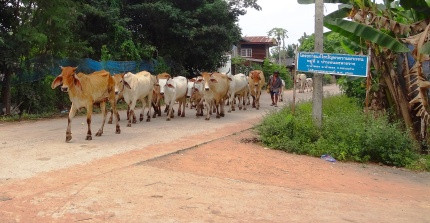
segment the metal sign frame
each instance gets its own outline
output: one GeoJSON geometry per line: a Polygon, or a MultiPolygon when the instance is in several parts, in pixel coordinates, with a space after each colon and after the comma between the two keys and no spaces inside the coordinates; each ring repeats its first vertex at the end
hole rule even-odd
{"type": "Polygon", "coordinates": [[[298,52],[297,57],[297,71],[307,72],[328,74],[339,75],[354,76],[361,77],[367,77],[369,70],[370,57],[361,55],[335,54],[324,53],[308,52],[298,52]]]}

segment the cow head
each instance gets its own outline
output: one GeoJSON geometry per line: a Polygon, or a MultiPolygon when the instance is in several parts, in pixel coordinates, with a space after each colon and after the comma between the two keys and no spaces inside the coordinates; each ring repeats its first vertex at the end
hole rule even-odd
{"type": "Polygon", "coordinates": [[[204,85],[204,89],[205,91],[209,91],[210,87],[209,89],[209,84],[212,83],[217,83],[217,80],[213,77],[212,73],[204,72],[200,75],[203,77],[204,85]]]}
{"type": "Polygon", "coordinates": [[[78,89],[82,89],[82,87],[79,79],[77,75],[76,74],[77,67],[61,67],[62,70],[60,75],[55,78],[51,85],[51,88],[54,89],[59,86],[61,85],[61,90],[64,92],[68,92],[70,88],[77,87],[78,89]]]}
{"type": "Polygon", "coordinates": [[[115,74],[113,77],[115,84],[115,94],[118,95],[123,91],[124,87],[123,78],[124,78],[124,74],[115,74]]]}
{"type": "Polygon", "coordinates": [[[125,74],[124,73],[122,80],[123,88],[126,87],[126,88],[131,89],[130,83],[129,82],[131,81],[133,73],[129,72],[125,74]]]}
{"type": "Polygon", "coordinates": [[[252,72],[251,70],[249,77],[250,75],[250,77],[253,81],[255,86],[259,86],[258,85],[261,79],[260,74],[261,71],[259,70],[253,70],[252,72]]]}
{"type": "Polygon", "coordinates": [[[167,79],[159,79],[158,84],[159,84],[160,92],[161,95],[164,95],[165,90],[165,86],[167,82],[167,79]]]}

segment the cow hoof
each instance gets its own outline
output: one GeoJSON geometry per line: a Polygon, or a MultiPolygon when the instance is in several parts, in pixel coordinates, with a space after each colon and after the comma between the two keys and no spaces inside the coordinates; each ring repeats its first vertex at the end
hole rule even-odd
{"type": "Polygon", "coordinates": [[[120,134],[121,132],[120,127],[118,125],[116,129],[116,134],[120,134]]]}
{"type": "Polygon", "coordinates": [[[150,118],[148,118],[147,117],[146,122],[150,122],[150,118]]]}
{"type": "Polygon", "coordinates": [[[128,122],[127,127],[131,127],[131,123],[129,123],[128,122]]]}
{"type": "Polygon", "coordinates": [[[245,108],[243,108],[243,110],[248,110],[245,108]]]}
{"type": "Polygon", "coordinates": [[[228,113],[231,113],[231,110],[228,110],[228,113]]]}
{"type": "Polygon", "coordinates": [[[259,110],[259,107],[255,108],[258,110],[259,110]]]}
{"type": "Polygon", "coordinates": [[[217,115],[216,118],[219,119],[220,119],[220,115],[217,115]]]}
{"type": "Polygon", "coordinates": [[[223,117],[226,115],[223,113],[221,113],[220,116],[223,117]]]}
{"type": "Polygon", "coordinates": [[[185,114],[182,114],[181,117],[185,117],[185,114]]]}
{"type": "Polygon", "coordinates": [[[86,140],[92,140],[92,136],[91,135],[87,135],[86,138],[86,140]]]}
{"type": "Polygon", "coordinates": [[[103,132],[102,131],[98,131],[95,136],[101,136],[103,132]]]}
{"type": "Polygon", "coordinates": [[[112,124],[112,120],[110,120],[109,119],[108,124],[112,124]]]}
{"type": "Polygon", "coordinates": [[[68,142],[73,138],[71,137],[73,136],[69,135],[67,136],[66,137],[66,142],[68,142]]]}
{"type": "Polygon", "coordinates": [[[210,120],[210,118],[205,118],[205,120],[210,120]]]}
{"type": "Polygon", "coordinates": [[[235,109],[232,109],[232,111],[235,111],[235,109]]]}
{"type": "Polygon", "coordinates": [[[152,118],[156,118],[156,114],[155,113],[152,117],[152,118]]]}
{"type": "Polygon", "coordinates": [[[170,118],[167,118],[166,121],[170,121],[170,118]]]}

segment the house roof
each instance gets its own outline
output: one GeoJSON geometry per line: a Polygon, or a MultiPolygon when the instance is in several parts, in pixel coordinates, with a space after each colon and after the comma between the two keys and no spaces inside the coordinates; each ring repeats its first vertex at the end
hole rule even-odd
{"type": "Polygon", "coordinates": [[[272,46],[276,46],[277,44],[277,43],[276,39],[265,36],[244,36],[246,37],[242,37],[242,42],[246,42],[246,44],[262,44],[272,46]]]}

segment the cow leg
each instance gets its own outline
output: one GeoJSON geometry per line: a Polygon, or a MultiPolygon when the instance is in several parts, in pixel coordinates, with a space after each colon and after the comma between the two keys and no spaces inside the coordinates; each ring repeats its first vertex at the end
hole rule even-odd
{"type": "MultiPolygon", "coordinates": [[[[185,103],[184,103],[183,103],[182,108],[182,112],[181,117],[185,117],[185,106],[186,108],[185,103]]],[[[185,102],[186,98],[184,98],[183,101],[185,102]]]]}
{"type": "Polygon", "coordinates": [[[114,113],[116,114],[116,118],[115,122],[116,126],[116,130],[115,132],[116,134],[120,134],[121,130],[120,129],[119,122],[120,118],[119,113],[116,106],[117,104],[117,100],[115,99],[115,95],[111,93],[110,99],[109,99],[114,113]]]}
{"type": "Polygon", "coordinates": [[[182,104],[184,103],[182,99],[179,99],[178,102],[178,117],[180,117],[182,112],[181,109],[182,104]]]}
{"type": "Polygon", "coordinates": [[[211,107],[211,103],[209,103],[205,101],[204,106],[206,110],[206,116],[205,120],[210,120],[210,114],[212,109],[211,107]]]}
{"type": "MultiPolygon", "coordinates": [[[[219,106],[220,106],[220,116],[223,117],[225,116],[225,112],[224,107],[225,102],[223,101],[226,99],[221,99],[221,102],[219,106]]],[[[232,103],[233,105],[233,102],[232,103]]]]}
{"type": "Polygon", "coordinates": [[[148,112],[146,122],[150,122],[151,118],[151,108],[152,94],[151,94],[147,96],[146,101],[146,107],[148,108],[148,112]]]}
{"type": "Polygon", "coordinates": [[[66,142],[68,142],[72,139],[71,130],[71,126],[72,118],[75,116],[77,109],[74,105],[73,102],[69,112],[68,120],[68,124],[66,132],[66,142]]]}
{"type": "Polygon", "coordinates": [[[151,102],[152,108],[153,106],[154,112],[152,118],[156,118],[156,116],[158,112],[156,105],[154,102],[151,102]]]}
{"type": "Polygon", "coordinates": [[[96,136],[101,136],[103,133],[104,126],[106,119],[107,114],[106,109],[106,102],[101,102],[100,105],[100,107],[102,111],[103,119],[101,128],[100,128],[96,134],[96,136]]]}
{"type": "Polygon", "coordinates": [[[92,103],[88,103],[87,108],[86,106],[87,112],[87,121],[88,129],[87,133],[86,140],[92,140],[91,125],[91,117],[92,113],[93,105],[92,103]]]}
{"type": "Polygon", "coordinates": [[[232,93],[227,101],[227,105],[228,107],[229,103],[231,103],[231,107],[230,105],[228,110],[229,114],[233,109],[234,112],[234,102],[233,104],[234,96],[234,92],[233,95],[232,93]]]}
{"type": "Polygon", "coordinates": [[[129,110],[130,116],[128,122],[127,127],[131,127],[131,123],[136,123],[135,109],[136,101],[137,100],[133,100],[130,105],[129,108],[131,109],[129,110]]]}
{"type": "Polygon", "coordinates": [[[108,121],[108,124],[112,124],[113,116],[114,113],[112,107],[110,110],[111,115],[110,113],[110,117],[108,121]]]}

